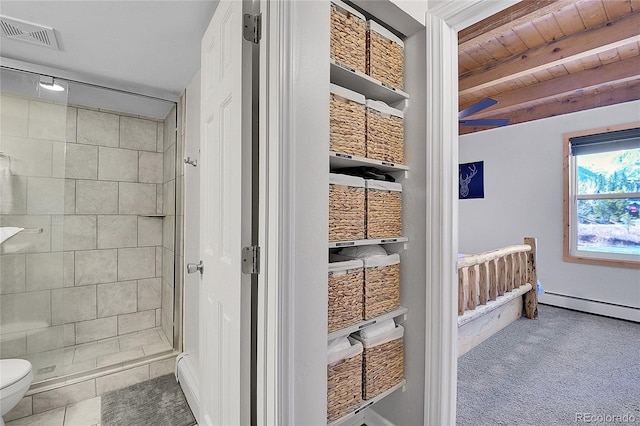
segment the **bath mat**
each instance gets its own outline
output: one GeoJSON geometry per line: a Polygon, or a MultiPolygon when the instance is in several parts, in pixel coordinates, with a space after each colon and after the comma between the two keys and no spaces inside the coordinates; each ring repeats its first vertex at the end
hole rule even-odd
{"type": "Polygon", "coordinates": [[[101,403],[102,426],[191,426],[196,424],[195,419],[177,382],[174,375],[170,374],[121,389],[109,392],[102,396],[101,403]]]}

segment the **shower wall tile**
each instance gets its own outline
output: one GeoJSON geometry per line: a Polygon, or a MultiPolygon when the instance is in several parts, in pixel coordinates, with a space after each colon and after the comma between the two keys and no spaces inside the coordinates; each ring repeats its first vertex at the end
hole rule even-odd
{"type": "Polygon", "coordinates": [[[155,276],[155,247],[142,247],[140,248],[126,248],[118,249],[118,280],[121,281],[137,279],[152,278],[155,276]]]}
{"type": "Polygon", "coordinates": [[[28,109],[29,101],[25,99],[4,95],[0,96],[0,129],[1,135],[5,135],[27,137],[28,131],[28,109]]]}
{"type": "Polygon", "coordinates": [[[68,252],[64,252],[63,259],[63,287],[71,287],[75,286],[75,252],[71,251],[68,252]]]}
{"type": "Polygon", "coordinates": [[[2,176],[2,183],[0,187],[0,214],[4,215],[8,214],[15,215],[26,214],[27,204],[27,182],[28,178],[24,176],[9,175],[7,176],[2,176]]]}
{"type": "Polygon", "coordinates": [[[175,106],[165,118],[164,123],[164,147],[165,151],[171,145],[176,143],[177,116],[176,111],[175,106]]]}
{"type": "Polygon", "coordinates": [[[121,335],[155,327],[155,311],[151,310],[134,313],[121,315],[118,316],[118,333],[121,335]]]}
{"type": "Polygon", "coordinates": [[[46,214],[64,214],[64,199],[65,179],[51,178],[29,177],[27,183],[27,214],[31,215],[46,214]]]}
{"type": "Polygon", "coordinates": [[[29,112],[28,135],[30,138],[60,141],[65,141],[67,132],[67,109],[66,105],[62,105],[31,100],[29,103],[29,112]]]}
{"type": "Polygon", "coordinates": [[[26,332],[22,332],[12,333],[8,333],[0,335],[0,358],[13,358],[24,357],[26,354],[26,332]]]}
{"type": "Polygon", "coordinates": [[[138,217],[131,215],[107,215],[105,216],[98,216],[98,248],[112,248],[137,247],[138,223],[138,217]]]}
{"type": "Polygon", "coordinates": [[[174,256],[174,251],[170,250],[165,247],[163,250],[163,271],[162,275],[164,280],[169,280],[173,281],[174,271],[174,265],[175,261],[174,256]]]}
{"type": "Polygon", "coordinates": [[[30,354],[62,348],[64,347],[64,326],[55,326],[36,330],[27,331],[27,353],[30,354]]]}
{"type": "MultiPolygon", "coordinates": [[[[96,249],[96,236],[97,224],[95,215],[66,215],[62,217],[63,222],[62,243],[62,249],[66,251],[75,250],[91,250],[96,249]]],[[[54,236],[53,247],[57,248],[58,246],[55,241],[55,234],[54,236]]]]}
{"type": "Polygon", "coordinates": [[[77,141],[77,108],[73,107],[68,107],[67,110],[67,142],[74,143],[77,141]]]}
{"type": "Polygon", "coordinates": [[[163,177],[163,154],[141,151],[139,151],[139,182],[152,183],[162,183],[163,177]]]}
{"type": "Polygon", "coordinates": [[[161,308],[161,294],[162,278],[154,278],[152,279],[142,279],[138,281],[138,309],[139,311],[161,308]]]}
{"type": "Polygon", "coordinates": [[[76,179],[65,179],[64,210],[65,215],[70,215],[75,214],[76,206],[76,179]]]}
{"type": "Polygon", "coordinates": [[[163,214],[163,185],[161,184],[156,184],[156,194],[157,198],[156,203],[156,214],[161,215],[163,214]]]}
{"type": "Polygon", "coordinates": [[[163,185],[163,214],[168,215],[175,215],[176,209],[175,184],[176,182],[174,178],[163,185]]]}
{"type": "Polygon", "coordinates": [[[81,144],[69,144],[66,146],[65,171],[65,177],[69,179],[97,179],[98,173],[98,147],[96,146],[81,144]]]}
{"type": "Polygon", "coordinates": [[[66,152],[65,142],[61,141],[52,141],[52,170],[51,177],[60,178],[65,178],[65,170],[66,166],[65,162],[66,152]]]}
{"type": "Polygon", "coordinates": [[[89,343],[76,347],[73,358],[73,363],[80,363],[99,356],[112,353],[119,351],[119,341],[115,338],[104,340],[95,343],[89,343]]]}
{"type": "Polygon", "coordinates": [[[127,214],[148,215],[156,213],[156,185],[143,183],[133,183],[119,182],[119,214],[127,214]]]}
{"type": "Polygon", "coordinates": [[[64,345],[65,347],[74,346],[76,343],[76,327],[75,323],[71,323],[73,324],[64,324],[63,327],[63,335],[64,345]]]}
{"type": "Polygon", "coordinates": [[[164,153],[164,124],[160,123],[158,126],[157,137],[157,147],[156,151],[160,153],[164,153]]]}
{"type": "Polygon", "coordinates": [[[162,309],[156,309],[155,312],[156,319],[155,326],[158,327],[162,325],[162,309]]]}
{"type": "Polygon", "coordinates": [[[84,180],[78,180],[76,183],[76,214],[118,214],[118,182],[108,182],[84,180]]]}
{"type": "Polygon", "coordinates": [[[99,152],[99,163],[98,180],[136,182],[138,179],[138,151],[127,149],[100,147],[99,152]]]}
{"type": "Polygon", "coordinates": [[[34,229],[42,228],[43,233],[20,233],[14,236],[0,245],[0,254],[26,253],[47,252],[51,251],[51,216],[45,215],[34,215],[30,216],[16,215],[6,215],[2,217],[2,226],[13,226],[34,229]]]}
{"type": "Polygon", "coordinates": [[[25,331],[30,329],[46,327],[50,325],[51,317],[51,291],[36,291],[34,292],[20,293],[3,295],[0,299],[0,329],[10,332],[25,331]]]}
{"type": "Polygon", "coordinates": [[[100,318],[93,320],[85,321],[76,323],[76,343],[79,344],[95,341],[111,337],[117,336],[117,316],[111,316],[113,317],[100,318]]]}
{"type": "Polygon", "coordinates": [[[52,319],[54,325],[69,323],[88,320],[96,318],[96,286],[92,285],[87,286],[58,289],[51,292],[53,314],[52,319]]]}
{"type": "Polygon", "coordinates": [[[135,347],[139,347],[162,342],[160,335],[157,329],[151,329],[143,331],[124,335],[121,335],[118,339],[120,343],[120,350],[127,350],[135,347]]]}
{"type": "Polygon", "coordinates": [[[173,250],[175,241],[175,216],[168,216],[163,219],[163,245],[166,249],[173,250]]]}
{"type": "Polygon", "coordinates": [[[0,294],[19,293],[25,291],[26,281],[26,260],[24,254],[10,254],[0,256],[0,294]]]}
{"type": "Polygon", "coordinates": [[[162,228],[163,218],[159,217],[138,217],[138,246],[155,246],[162,245],[162,228]]]}
{"type": "Polygon", "coordinates": [[[156,136],[158,123],[154,121],[130,117],[122,116],[120,119],[120,147],[139,150],[155,152],[157,148],[156,136]]]}
{"type": "Polygon", "coordinates": [[[114,249],[108,250],[77,251],[75,254],[75,282],[76,286],[80,286],[84,285],[113,282],[117,281],[118,263],[118,250],[114,249]]]}
{"type": "Polygon", "coordinates": [[[163,247],[159,246],[156,246],[155,268],[156,273],[155,276],[158,277],[162,277],[163,267],[163,247]]]}
{"type": "Polygon", "coordinates": [[[100,356],[96,359],[96,364],[97,368],[109,366],[134,360],[139,359],[145,356],[145,355],[141,347],[119,352],[112,354],[100,356]]]}
{"type": "Polygon", "coordinates": [[[167,148],[164,153],[163,176],[163,182],[167,182],[175,178],[176,174],[176,169],[175,165],[176,161],[176,147],[175,143],[167,148]]]}
{"type": "Polygon", "coordinates": [[[109,317],[121,314],[132,313],[137,311],[137,285],[136,281],[128,281],[124,282],[117,282],[97,285],[97,306],[99,318],[109,317]]]}
{"type": "Polygon", "coordinates": [[[8,136],[2,136],[2,152],[11,158],[11,171],[13,175],[27,176],[50,177],[52,169],[52,144],[50,141],[8,136]]]}
{"type": "Polygon", "coordinates": [[[63,288],[64,266],[62,252],[54,252],[50,253],[26,254],[26,287],[27,291],[33,291],[60,288],[63,288]]]}
{"type": "Polygon", "coordinates": [[[82,109],[78,109],[77,118],[77,142],[94,145],[118,147],[119,143],[119,116],[114,114],[82,109]]]}

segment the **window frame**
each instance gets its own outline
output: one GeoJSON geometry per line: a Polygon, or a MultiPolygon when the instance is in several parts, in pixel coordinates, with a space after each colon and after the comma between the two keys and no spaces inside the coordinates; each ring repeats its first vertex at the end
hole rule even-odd
{"type": "MultiPolygon", "coordinates": [[[[570,139],[575,137],[593,135],[640,127],[640,122],[633,122],[624,124],[563,134],[563,261],[568,262],[640,269],[640,260],[632,260],[630,255],[595,252],[578,251],[575,245],[577,238],[577,205],[576,162],[575,157],[571,155],[571,144],[570,139]]],[[[592,198],[600,198],[611,199],[620,197],[616,195],[612,196],[601,195],[592,198]]]]}

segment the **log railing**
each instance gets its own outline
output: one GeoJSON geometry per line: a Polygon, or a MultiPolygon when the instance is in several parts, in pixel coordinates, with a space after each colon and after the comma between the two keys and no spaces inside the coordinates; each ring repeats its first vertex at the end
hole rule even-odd
{"type": "Polygon", "coordinates": [[[536,238],[525,238],[525,245],[515,245],[475,255],[466,256],[458,260],[458,314],[463,315],[465,311],[473,310],[492,301],[500,300],[504,296],[519,289],[529,283],[531,287],[524,295],[524,308],[527,318],[537,318],[537,288],[536,257],[536,238]]]}

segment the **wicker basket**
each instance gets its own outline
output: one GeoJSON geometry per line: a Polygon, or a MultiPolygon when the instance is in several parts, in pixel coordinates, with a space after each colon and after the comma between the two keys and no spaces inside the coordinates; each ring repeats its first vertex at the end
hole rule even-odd
{"type": "Polygon", "coordinates": [[[404,84],[403,76],[404,72],[404,44],[402,40],[373,20],[366,23],[368,28],[367,35],[367,74],[374,78],[391,87],[402,89],[404,84]]]}
{"type": "Polygon", "coordinates": [[[372,180],[366,180],[367,194],[367,212],[366,216],[367,238],[371,239],[382,238],[402,237],[402,187],[400,183],[372,180]]]}
{"type": "Polygon", "coordinates": [[[340,1],[334,0],[331,4],[330,54],[332,59],[344,66],[355,71],[366,73],[366,39],[367,27],[365,17],[352,8],[340,1]]]}
{"type": "Polygon", "coordinates": [[[396,328],[382,335],[377,336],[370,339],[362,338],[356,334],[354,337],[362,342],[364,347],[362,372],[363,380],[362,386],[363,392],[363,399],[367,400],[372,398],[400,383],[404,377],[404,357],[403,336],[404,328],[398,324],[396,328]]]}
{"type": "Polygon", "coordinates": [[[357,177],[335,174],[330,174],[329,207],[329,241],[361,240],[365,238],[365,196],[364,179],[357,177]]]}
{"type": "Polygon", "coordinates": [[[327,417],[328,421],[334,421],[344,416],[358,407],[362,401],[362,377],[363,358],[362,354],[363,348],[361,343],[355,340],[350,338],[353,346],[336,354],[330,354],[328,358],[327,373],[328,377],[327,396],[327,417]]]}
{"type": "Polygon", "coordinates": [[[328,293],[329,297],[328,308],[328,333],[353,325],[357,323],[363,319],[363,293],[364,273],[362,260],[357,259],[348,261],[334,262],[329,264],[328,282],[328,293]]]}
{"type": "Polygon", "coordinates": [[[388,312],[398,309],[400,305],[400,259],[398,254],[393,254],[386,256],[375,256],[364,259],[364,300],[363,313],[364,319],[370,319],[388,312]]]}
{"type": "Polygon", "coordinates": [[[404,164],[404,137],[403,112],[378,101],[366,100],[366,139],[367,153],[366,157],[386,162],[404,164]]]}
{"type": "Polygon", "coordinates": [[[330,151],[362,157],[366,157],[365,130],[366,115],[365,112],[365,96],[339,86],[331,84],[330,103],[330,151]]]}

